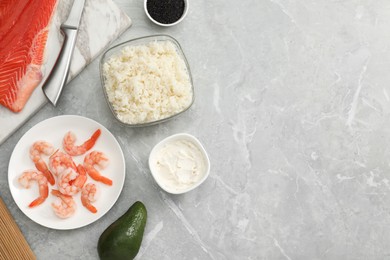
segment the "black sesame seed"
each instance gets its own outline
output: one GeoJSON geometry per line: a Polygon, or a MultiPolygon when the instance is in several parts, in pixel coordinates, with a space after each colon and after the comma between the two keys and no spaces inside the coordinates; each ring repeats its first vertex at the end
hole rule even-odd
{"type": "Polygon", "coordinates": [[[182,16],[184,12],[185,7],[185,3],[184,0],[147,0],[147,9],[149,14],[152,18],[158,22],[165,24],[170,24],[175,22],[179,20],[182,16]]]}

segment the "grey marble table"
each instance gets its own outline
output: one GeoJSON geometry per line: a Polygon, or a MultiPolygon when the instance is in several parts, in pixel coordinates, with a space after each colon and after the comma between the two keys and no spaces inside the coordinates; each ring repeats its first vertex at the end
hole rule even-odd
{"type": "Polygon", "coordinates": [[[143,0],[116,0],[117,4],[132,18],[134,24],[117,42],[160,32],[171,35],[181,43],[192,70],[196,92],[196,101],[191,109],[176,119],[160,125],[139,129],[123,128],[115,121],[105,102],[99,80],[97,60],[88,66],[65,90],[57,108],[47,105],[4,143],[0,147],[0,183],[1,195],[39,259],[97,259],[96,241],[103,230],[137,200],[142,200],[150,212],[139,259],[385,259],[390,257],[390,167],[389,163],[390,153],[390,3],[385,0],[368,1],[272,0],[242,0],[191,1],[188,15],[181,25],[171,28],[160,28],[148,21],[143,11],[143,0]],[[43,119],[64,114],[77,114],[91,118],[106,126],[117,138],[125,154],[127,171],[124,189],[116,204],[103,218],[88,226],[70,231],[51,230],[34,223],[19,210],[11,197],[7,181],[7,166],[14,146],[26,131],[43,119]],[[199,138],[209,153],[212,165],[210,177],[199,188],[185,195],[169,195],[158,187],[151,176],[147,164],[148,155],[153,146],[164,137],[178,132],[187,132],[199,138]]]}

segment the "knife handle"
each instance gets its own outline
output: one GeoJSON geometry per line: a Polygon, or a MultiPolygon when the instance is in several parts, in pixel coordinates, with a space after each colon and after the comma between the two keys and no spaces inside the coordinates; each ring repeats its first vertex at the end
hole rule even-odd
{"type": "Polygon", "coordinates": [[[61,26],[61,30],[64,35],[63,47],[53,69],[45,83],[42,89],[47,98],[52,104],[55,107],[59,98],[63,87],[66,83],[68,77],[71,60],[74,48],[77,35],[77,28],[65,26],[61,26]]]}

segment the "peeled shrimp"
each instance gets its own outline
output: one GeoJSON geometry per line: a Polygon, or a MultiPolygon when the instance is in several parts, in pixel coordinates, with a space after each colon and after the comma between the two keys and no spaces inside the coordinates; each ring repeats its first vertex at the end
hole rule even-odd
{"type": "Polygon", "coordinates": [[[76,194],[81,190],[87,179],[87,177],[84,169],[82,165],[78,165],[78,171],[76,171],[72,168],[68,168],[62,172],[59,176],[58,183],[58,188],[59,190],[62,194],[72,196],[76,194]]]}
{"type": "Polygon", "coordinates": [[[84,158],[84,166],[90,177],[95,180],[111,186],[112,184],[112,180],[100,174],[99,171],[94,168],[94,165],[96,165],[100,168],[103,169],[107,166],[108,162],[108,159],[102,152],[94,151],[90,153],[84,158]]]}
{"type": "Polygon", "coordinates": [[[54,150],[53,146],[49,143],[44,141],[37,141],[31,146],[30,151],[30,157],[39,171],[42,172],[52,186],[53,185],[55,184],[55,180],[52,174],[44,161],[41,157],[41,154],[50,155],[54,150]]]}
{"type": "Polygon", "coordinates": [[[58,176],[63,172],[69,168],[71,168],[75,171],[77,171],[77,167],[73,160],[71,156],[58,150],[49,158],[49,164],[50,168],[55,175],[58,176]]]}
{"type": "Polygon", "coordinates": [[[90,203],[96,201],[97,187],[96,185],[92,183],[87,183],[83,188],[81,192],[81,201],[83,206],[93,213],[97,213],[97,209],[90,203]]]}
{"type": "Polygon", "coordinates": [[[41,172],[33,170],[27,170],[29,171],[24,171],[20,177],[18,179],[19,183],[26,189],[30,188],[32,180],[33,181],[37,181],[39,186],[39,197],[30,203],[29,206],[30,208],[37,206],[41,204],[45,201],[48,196],[48,182],[46,177],[41,172]]]}
{"type": "Polygon", "coordinates": [[[52,189],[51,194],[58,197],[59,199],[51,204],[55,214],[59,217],[62,218],[67,218],[73,215],[76,209],[76,204],[72,197],[67,195],[62,194],[59,190],[53,190],[52,189]]]}
{"type": "Polygon", "coordinates": [[[75,145],[76,139],[76,137],[74,133],[70,131],[64,136],[63,143],[63,147],[66,152],[70,155],[74,156],[81,155],[85,153],[92,148],[99,137],[101,133],[101,129],[97,129],[89,139],[82,144],[83,145],[77,146],[75,145]]]}

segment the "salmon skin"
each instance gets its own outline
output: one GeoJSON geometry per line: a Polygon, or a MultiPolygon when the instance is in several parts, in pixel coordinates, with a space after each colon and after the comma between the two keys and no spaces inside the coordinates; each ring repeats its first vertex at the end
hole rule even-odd
{"type": "Polygon", "coordinates": [[[48,35],[49,24],[54,12],[57,0],[0,0],[0,104],[15,112],[21,111],[30,97],[34,90],[39,84],[43,77],[41,68],[44,62],[44,57],[45,47],[48,35]]]}

